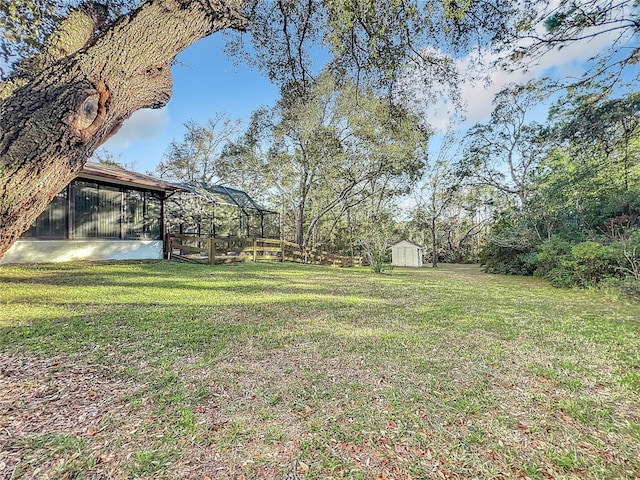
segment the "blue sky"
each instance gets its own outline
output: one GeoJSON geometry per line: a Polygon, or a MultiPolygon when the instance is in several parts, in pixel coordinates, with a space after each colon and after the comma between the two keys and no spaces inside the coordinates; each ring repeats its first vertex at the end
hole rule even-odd
{"type": "Polygon", "coordinates": [[[114,155],[116,161],[134,164],[136,171],[145,172],[152,171],[160,160],[172,139],[181,140],[185,132],[184,123],[191,119],[204,123],[221,111],[233,119],[248,120],[252,112],[261,107],[273,105],[279,97],[279,90],[258,72],[243,65],[235,66],[223,51],[224,37],[220,34],[214,34],[191,46],[177,57],[177,64],[172,67],[174,93],[168,105],[158,110],[141,110],[135,113],[103,147],[114,155]]]}
{"type": "MultiPolygon", "coordinates": [[[[261,107],[273,105],[279,97],[279,90],[258,72],[243,65],[234,65],[223,51],[225,36],[217,33],[194,44],[178,56],[177,63],[172,69],[174,84],[174,94],[168,105],[160,110],[143,110],[136,112],[104,146],[115,158],[141,172],[152,172],[172,140],[181,140],[185,131],[183,124],[190,119],[202,123],[222,112],[232,119],[240,119],[247,122],[252,112],[261,107]]],[[[611,38],[602,34],[591,41],[569,45],[563,49],[550,52],[525,72],[509,73],[497,70],[488,73],[490,81],[487,85],[463,81],[460,85],[461,94],[466,104],[466,122],[460,127],[467,128],[475,123],[487,121],[491,112],[493,96],[509,82],[523,82],[544,76],[577,78],[584,73],[589,58],[611,42],[611,38]]],[[[437,128],[443,129],[447,126],[452,106],[443,101],[431,105],[425,114],[429,122],[437,128]]],[[[469,71],[474,68],[469,58],[461,58],[457,60],[460,71],[469,71]]],[[[490,60],[493,54],[486,52],[481,54],[490,60]]],[[[541,108],[538,114],[544,115],[547,108],[541,108]]]]}

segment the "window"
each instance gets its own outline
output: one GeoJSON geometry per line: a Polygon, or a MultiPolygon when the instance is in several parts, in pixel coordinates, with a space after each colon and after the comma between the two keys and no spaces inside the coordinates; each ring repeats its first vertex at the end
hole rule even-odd
{"type": "Polygon", "coordinates": [[[29,230],[22,235],[25,237],[34,237],[48,239],[60,239],[67,238],[67,202],[68,204],[67,187],[62,192],[58,193],[36,220],[29,230]]]}
{"type": "Polygon", "coordinates": [[[122,194],[121,189],[99,185],[98,190],[99,208],[97,218],[98,225],[97,229],[98,233],[97,236],[103,238],[121,238],[122,234],[121,230],[122,218],[122,194]]]}
{"type": "Polygon", "coordinates": [[[125,206],[126,230],[126,239],[139,239],[144,237],[144,192],[133,190],[129,190],[125,192],[126,197],[125,206]]]}
{"type": "Polygon", "coordinates": [[[74,214],[73,229],[75,238],[120,238],[121,212],[121,193],[119,189],[84,181],[74,181],[72,185],[72,193],[74,205],[74,214]]]}
{"type": "Polygon", "coordinates": [[[22,236],[26,238],[59,239],[70,238],[78,239],[93,238],[120,239],[162,239],[162,193],[120,188],[83,180],[76,180],[56,196],[34,223],[22,236]]]}
{"type": "Polygon", "coordinates": [[[126,239],[161,239],[162,200],[159,194],[134,190],[127,190],[124,192],[125,198],[125,207],[126,239]]]}
{"type": "Polygon", "coordinates": [[[162,235],[161,231],[162,211],[162,201],[160,195],[150,192],[145,192],[146,205],[145,216],[145,237],[151,239],[161,239],[162,235]]]}

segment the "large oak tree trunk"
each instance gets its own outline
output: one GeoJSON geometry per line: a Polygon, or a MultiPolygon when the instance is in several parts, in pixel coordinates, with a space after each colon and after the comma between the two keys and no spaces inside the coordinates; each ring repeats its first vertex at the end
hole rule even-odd
{"type": "Polygon", "coordinates": [[[131,13],[106,28],[96,37],[77,32],[87,38],[72,52],[66,52],[39,72],[0,101],[0,258],[46,207],[50,200],[76,176],[95,149],[107,140],[134,111],[147,107],[156,108],[166,105],[172,93],[170,64],[177,54],[196,41],[218,30],[244,28],[245,22],[242,12],[246,0],[147,0],[131,13]]]}

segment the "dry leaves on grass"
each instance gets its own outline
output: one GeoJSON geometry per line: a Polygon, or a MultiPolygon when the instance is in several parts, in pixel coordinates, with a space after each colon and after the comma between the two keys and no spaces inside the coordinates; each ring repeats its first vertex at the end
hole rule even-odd
{"type": "MultiPolygon", "coordinates": [[[[117,453],[110,448],[118,433],[113,431],[110,425],[116,423],[125,424],[139,422],[121,398],[139,388],[134,383],[109,376],[94,367],[60,357],[43,359],[0,353],[0,453],[0,477],[10,477],[19,472],[24,476],[37,474],[45,477],[48,471],[54,471],[73,459],[79,452],[57,451],[47,439],[54,441],[58,438],[76,445],[85,445],[84,451],[91,452],[100,470],[112,470],[119,457],[126,454],[126,449],[119,449],[117,453]]],[[[136,415],[145,415],[141,410],[136,415]]]]}

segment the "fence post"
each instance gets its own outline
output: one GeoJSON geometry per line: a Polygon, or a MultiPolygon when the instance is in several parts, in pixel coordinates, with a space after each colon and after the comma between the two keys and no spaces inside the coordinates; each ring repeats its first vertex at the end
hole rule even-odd
{"type": "Polygon", "coordinates": [[[209,250],[208,254],[209,260],[209,265],[214,265],[215,263],[215,257],[216,253],[215,244],[215,240],[213,237],[209,237],[209,250]]]}
{"type": "Polygon", "coordinates": [[[253,241],[253,259],[254,263],[257,262],[257,238],[254,238],[253,241]]]}
{"type": "Polygon", "coordinates": [[[168,233],[165,234],[165,239],[164,246],[166,259],[170,260],[171,258],[172,252],[171,239],[171,235],[168,233]]]}

